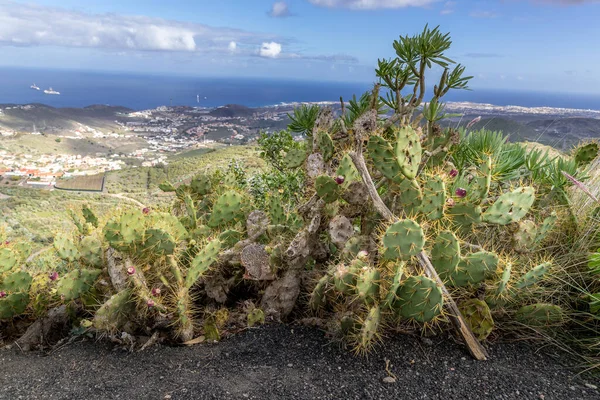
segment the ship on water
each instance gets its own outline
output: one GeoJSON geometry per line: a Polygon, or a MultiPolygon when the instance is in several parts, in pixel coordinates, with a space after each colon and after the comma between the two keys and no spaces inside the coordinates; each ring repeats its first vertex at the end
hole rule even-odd
{"type": "Polygon", "coordinates": [[[40,88],[34,83],[29,87],[34,90],[38,90],[39,92],[40,88]]]}
{"type": "Polygon", "coordinates": [[[44,91],[45,94],[56,95],[60,95],[60,92],[53,90],[53,89],[51,86],[49,89],[45,90],[44,91]]]}

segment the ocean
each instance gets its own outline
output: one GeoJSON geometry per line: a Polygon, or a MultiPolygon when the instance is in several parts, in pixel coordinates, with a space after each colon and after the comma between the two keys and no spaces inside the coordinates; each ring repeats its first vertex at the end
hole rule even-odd
{"type": "MultiPolygon", "coordinates": [[[[56,107],[83,107],[94,104],[118,105],[137,110],[153,108],[163,105],[178,105],[214,107],[233,103],[253,107],[265,106],[293,102],[338,101],[341,95],[347,101],[354,93],[358,96],[373,87],[371,83],[349,83],[239,78],[212,78],[172,76],[144,75],[55,70],[0,68],[0,104],[11,103],[20,104],[41,103],[56,107]],[[48,95],[42,91],[50,87],[62,94],[48,95]],[[40,92],[29,88],[33,83],[40,87],[40,92]]],[[[600,96],[576,94],[524,92],[483,89],[476,89],[471,91],[452,91],[445,97],[445,101],[466,101],[492,104],[501,106],[512,105],[528,107],[550,107],[600,110],[600,96]]]]}

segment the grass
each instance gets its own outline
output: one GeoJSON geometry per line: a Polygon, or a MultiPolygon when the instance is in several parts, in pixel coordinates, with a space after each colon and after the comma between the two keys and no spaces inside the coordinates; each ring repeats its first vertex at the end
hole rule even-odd
{"type": "Polygon", "coordinates": [[[55,187],[59,189],[67,190],[82,191],[95,191],[99,192],[103,190],[105,175],[103,172],[102,174],[94,175],[76,176],[64,179],[57,181],[55,187]]]}

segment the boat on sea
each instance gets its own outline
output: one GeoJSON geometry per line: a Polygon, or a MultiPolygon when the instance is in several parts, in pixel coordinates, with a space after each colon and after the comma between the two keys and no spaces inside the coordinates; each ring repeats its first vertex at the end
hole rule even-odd
{"type": "Polygon", "coordinates": [[[51,86],[49,89],[45,90],[44,91],[45,94],[58,95],[60,95],[60,92],[53,90],[53,89],[51,86]]]}
{"type": "Polygon", "coordinates": [[[37,86],[36,86],[35,82],[34,84],[29,87],[34,90],[38,90],[39,92],[40,88],[37,86]]]}

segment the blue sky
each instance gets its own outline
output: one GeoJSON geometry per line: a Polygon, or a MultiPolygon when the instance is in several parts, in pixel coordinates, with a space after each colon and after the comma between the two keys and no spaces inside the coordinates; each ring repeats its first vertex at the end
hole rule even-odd
{"type": "Polygon", "coordinates": [[[117,2],[102,0],[52,0],[10,1],[0,0],[0,65],[15,67],[60,68],[109,71],[131,71],[156,74],[211,76],[261,77],[311,80],[368,82],[374,79],[373,69],[378,58],[393,56],[392,43],[399,35],[417,33],[427,23],[451,33],[454,44],[448,56],[467,66],[467,72],[475,77],[471,87],[591,93],[600,93],[600,53],[597,49],[600,36],[600,2],[584,0],[286,0],[121,0],[117,2]]]}

